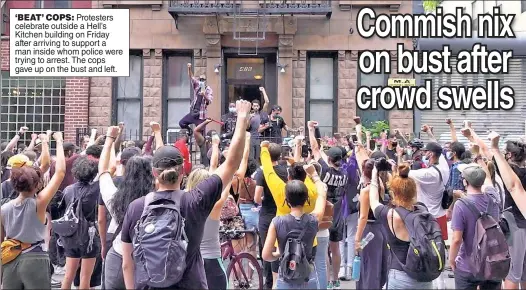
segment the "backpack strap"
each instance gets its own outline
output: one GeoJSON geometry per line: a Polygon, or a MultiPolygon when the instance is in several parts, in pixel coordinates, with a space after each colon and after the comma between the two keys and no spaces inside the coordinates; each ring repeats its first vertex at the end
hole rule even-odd
{"type": "Polygon", "coordinates": [[[468,207],[470,211],[472,211],[473,215],[474,213],[476,217],[479,218],[482,216],[482,212],[478,210],[474,204],[470,201],[464,198],[462,198],[458,200],[468,207]]]}
{"type": "Polygon", "coordinates": [[[442,186],[443,184],[443,179],[442,174],[440,170],[437,166],[434,165],[430,166],[435,169],[439,174],[440,182],[442,186]]]}
{"type": "Polygon", "coordinates": [[[303,228],[299,236],[298,235],[298,240],[300,240],[301,241],[306,232],[308,227],[307,226],[306,215],[308,214],[304,213],[301,219],[302,223],[302,226],[303,228]]]}

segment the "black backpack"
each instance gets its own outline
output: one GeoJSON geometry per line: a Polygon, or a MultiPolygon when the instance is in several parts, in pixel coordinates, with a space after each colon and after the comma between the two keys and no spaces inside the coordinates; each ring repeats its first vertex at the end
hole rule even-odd
{"type": "MultiPolygon", "coordinates": [[[[64,215],[60,218],[52,221],[52,229],[60,238],[65,248],[82,248],[87,245],[94,238],[93,233],[90,233],[90,228],[94,227],[94,223],[90,222],[85,218],[82,204],[82,200],[88,190],[85,190],[80,196],[76,197],[66,209],[64,215]]],[[[95,229],[91,229],[92,232],[95,229]]]]}
{"type": "MultiPolygon", "coordinates": [[[[284,279],[285,282],[293,284],[301,284],[309,281],[312,270],[310,262],[307,257],[305,246],[302,239],[308,228],[307,224],[306,213],[302,217],[302,230],[293,230],[288,233],[285,248],[280,258],[279,271],[280,276],[284,279]]],[[[291,214],[279,218],[283,221],[295,219],[291,214]]]]}
{"type": "Polygon", "coordinates": [[[394,253],[392,255],[402,267],[405,273],[410,277],[420,282],[430,282],[438,278],[444,269],[445,265],[445,245],[440,227],[436,219],[430,214],[425,206],[417,204],[414,211],[410,211],[400,207],[394,209],[400,216],[404,222],[410,236],[410,242],[405,265],[400,262],[394,253]]]}
{"type": "Polygon", "coordinates": [[[135,264],[135,285],[137,289],[142,289],[147,286],[155,288],[162,288],[171,287],[181,281],[186,270],[186,258],[188,242],[185,232],[185,220],[181,213],[181,198],[184,193],[183,191],[175,191],[171,192],[153,192],[146,195],[142,214],[135,226],[135,235],[133,239],[133,257],[135,264]]]}
{"type": "MultiPolygon", "coordinates": [[[[444,189],[442,197],[441,205],[443,209],[449,209],[449,208],[453,203],[454,198],[453,194],[453,190],[447,188],[447,185],[444,185],[444,189]]],[[[440,184],[443,185],[443,179],[441,171],[434,165],[432,167],[439,172],[440,184]]]]}

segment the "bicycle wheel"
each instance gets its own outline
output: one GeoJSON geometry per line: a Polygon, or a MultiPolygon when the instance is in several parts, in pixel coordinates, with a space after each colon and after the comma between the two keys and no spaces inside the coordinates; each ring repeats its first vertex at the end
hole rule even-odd
{"type": "Polygon", "coordinates": [[[232,260],[229,265],[227,270],[227,274],[229,285],[229,289],[263,289],[263,276],[261,267],[255,258],[251,254],[247,253],[240,253],[232,260]]]}

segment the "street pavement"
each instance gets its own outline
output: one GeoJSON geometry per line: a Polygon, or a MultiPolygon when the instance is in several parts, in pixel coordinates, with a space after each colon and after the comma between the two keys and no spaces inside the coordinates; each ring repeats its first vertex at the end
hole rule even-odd
{"type": "MultiPolygon", "coordinates": [[[[446,278],[446,288],[444,289],[455,289],[454,284],[454,280],[453,278],[449,278],[448,275],[452,273],[449,271],[447,271],[443,274],[446,278]]],[[[354,281],[341,281],[341,289],[356,289],[356,285],[354,281]]],[[[53,278],[54,279],[58,281],[62,281],[63,275],[54,275],[53,278]]],[[[93,289],[101,289],[101,287],[96,287],[93,289]]],[[[60,289],[60,287],[56,288],[52,288],[55,289],[60,289]]]]}

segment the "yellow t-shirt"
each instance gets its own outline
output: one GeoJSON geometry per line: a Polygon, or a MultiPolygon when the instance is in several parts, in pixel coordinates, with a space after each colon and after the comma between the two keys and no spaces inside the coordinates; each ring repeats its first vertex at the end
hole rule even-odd
{"type": "MultiPolygon", "coordinates": [[[[261,150],[261,162],[266,183],[274,199],[277,209],[276,216],[282,216],[290,213],[290,207],[285,203],[286,198],[285,191],[286,184],[276,173],[273,167],[270,155],[268,148],[264,147],[261,150]]],[[[311,213],[314,209],[317,196],[316,186],[309,176],[307,177],[304,183],[308,190],[308,199],[304,206],[305,213],[311,213]]],[[[317,239],[315,239],[313,246],[317,246],[317,239]]]]}

